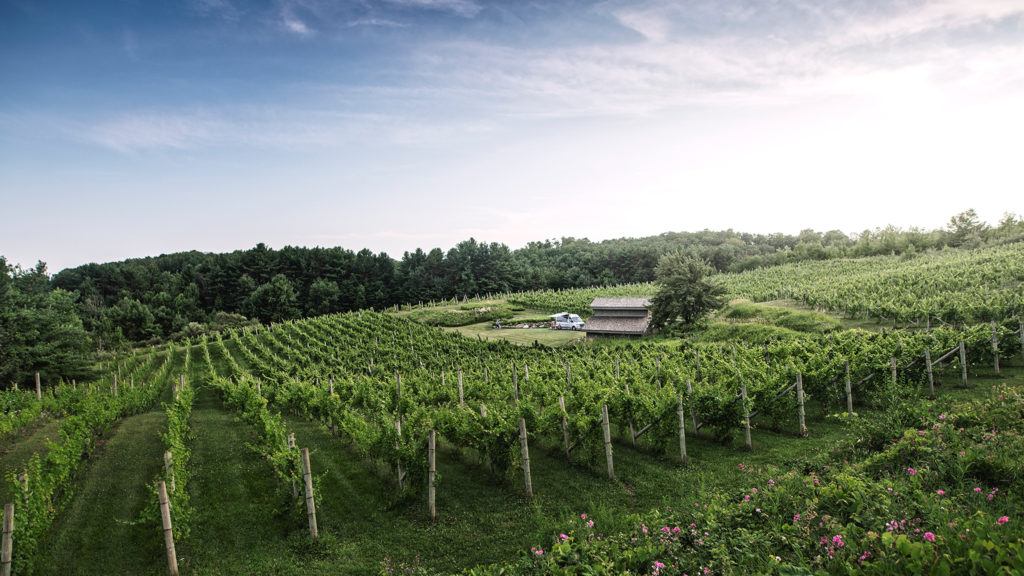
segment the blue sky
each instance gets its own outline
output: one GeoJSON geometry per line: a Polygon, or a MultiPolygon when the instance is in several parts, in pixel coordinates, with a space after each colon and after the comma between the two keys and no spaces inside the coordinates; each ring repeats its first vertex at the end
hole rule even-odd
{"type": "Polygon", "coordinates": [[[1024,115],[1024,3],[1019,0],[849,1],[732,0],[714,1],[489,2],[484,0],[242,1],[226,0],[54,2],[0,1],[0,255],[27,266],[44,259],[52,269],[184,250],[229,251],[257,244],[367,248],[400,257],[406,249],[448,247],[468,237],[520,246],[529,241],[569,236],[599,239],[705,229],[796,233],[805,228],[853,233],[884,226],[937,228],[968,207],[993,224],[1006,212],[1024,213],[1020,165],[1024,115]]]}

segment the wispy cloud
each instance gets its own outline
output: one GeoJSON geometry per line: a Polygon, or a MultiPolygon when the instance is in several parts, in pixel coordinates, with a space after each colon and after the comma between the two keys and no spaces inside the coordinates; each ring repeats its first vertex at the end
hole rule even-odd
{"type": "Polygon", "coordinates": [[[282,23],[285,29],[300,36],[307,37],[313,34],[313,31],[301,20],[291,15],[285,14],[282,18],[282,23]]]}
{"type": "Polygon", "coordinates": [[[478,15],[483,8],[473,0],[385,0],[389,3],[408,7],[451,12],[463,17],[472,18],[478,15]]]}

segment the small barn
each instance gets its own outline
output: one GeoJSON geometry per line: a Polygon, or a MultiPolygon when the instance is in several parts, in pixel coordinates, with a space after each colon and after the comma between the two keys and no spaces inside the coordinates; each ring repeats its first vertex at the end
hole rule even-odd
{"type": "Polygon", "coordinates": [[[650,300],[646,298],[595,298],[590,306],[594,314],[587,320],[584,329],[590,338],[613,337],[641,338],[648,333],[650,322],[650,300]]]}

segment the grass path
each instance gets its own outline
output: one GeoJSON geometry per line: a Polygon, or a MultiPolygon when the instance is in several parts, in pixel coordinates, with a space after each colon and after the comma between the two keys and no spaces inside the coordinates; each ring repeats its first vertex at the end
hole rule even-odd
{"type": "Polygon", "coordinates": [[[59,441],[60,419],[41,419],[23,429],[4,438],[3,444],[0,448],[0,502],[9,502],[9,487],[6,481],[7,475],[11,473],[19,474],[24,470],[24,466],[35,452],[43,456],[46,452],[46,444],[49,440],[54,442],[59,441]]]}
{"type": "Polygon", "coordinates": [[[195,436],[192,447],[190,492],[195,514],[192,535],[189,543],[179,549],[178,557],[182,572],[202,575],[251,574],[300,574],[288,543],[290,532],[298,525],[292,518],[280,514],[286,503],[270,465],[246,445],[256,443],[256,436],[251,428],[223,409],[214,392],[206,386],[199,386],[191,418],[191,425],[195,436]]]}
{"type": "Polygon", "coordinates": [[[162,467],[163,443],[159,435],[166,430],[166,415],[159,406],[147,412],[124,418],[109,434],[92,456],[75,487],[75,494],[70,504],[55,520],[41,547],[40,556],[48,560],[39,563],[40,574],[66,575],[152,574],[166,569],[159,530],[152,525],[130,523],[140,517],[149,501],[149,483],[162,467]]]}

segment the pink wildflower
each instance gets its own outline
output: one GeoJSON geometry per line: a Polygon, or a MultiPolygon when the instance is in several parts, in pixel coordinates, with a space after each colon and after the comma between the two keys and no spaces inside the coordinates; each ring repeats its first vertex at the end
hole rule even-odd
{"type": "Polygon", "coordinates": [[[923,539],[930,542],[935,540],[935,536],[933,533],[929,532],[925,532],[924,536],[923,534],[923,539]]]}
{"type": "Polygon", "coordinates": [[[998,522],[999,525],[1002,525],[1008,522],[1009,520],[1008,516],[1004,516],[999,518],[997,522],[998,522]]]}

